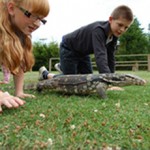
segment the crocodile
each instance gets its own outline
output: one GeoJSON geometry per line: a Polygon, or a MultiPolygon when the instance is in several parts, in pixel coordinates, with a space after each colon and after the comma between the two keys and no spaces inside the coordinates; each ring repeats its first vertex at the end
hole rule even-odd
{"type": "Polygon", "coordinates": [[[143,79],[137,76],[130,74],[124,74],[110,73],[107,73],[103,74],[87,74],[69,75],[63,75],[57,76],[51,79],[44,80],[37,83],[37,89],[38,91],[42,91],[44,89],[51,89],[68,94],[86,95],[95,92],[97,92],[102,99],[107,98],[106,91],[110,86],[119,86],[119,87],[131,85],[145,85],[146,83],[147,82],[143,79]]]}

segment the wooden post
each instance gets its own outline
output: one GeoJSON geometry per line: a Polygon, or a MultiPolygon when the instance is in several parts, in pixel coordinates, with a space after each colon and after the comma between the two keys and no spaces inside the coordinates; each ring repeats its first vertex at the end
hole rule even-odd
{"type": "Polygon", "coordinates": [[[49,72],[51,72],[52,68],[52,59],[50,57],[49,62],[49,72]]]}
{"type": "Polygon", "coordinates": [[[148,71],[150,71],[150,54],[148,54],[148,71]]]}
{"type": "Polygon", "coordinates": [[[132,66],[132,71],[138,71],[139,70],[139,66],[138,62],[134,62],[136,63],[132,66]]]}

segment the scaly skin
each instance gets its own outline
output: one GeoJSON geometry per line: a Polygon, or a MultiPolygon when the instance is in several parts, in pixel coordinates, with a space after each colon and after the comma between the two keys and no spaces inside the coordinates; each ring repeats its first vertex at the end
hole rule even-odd
{"type": "Polygon", "coordinates": [[[96,74],[72,75],[62,75],[55,77],[56,78],[40,81],[38,82],[37,86],[37,90],[40,91],[44,89],[51,89],[62,92],[68,94],[73,94],[84,95],[89,94],[93,92],[97,92],[100,96],[102,98],[106,98],[106,92],[105,92],[110,85],[113,86],[120,86],[139,85],[145,85],[146,81],[143,79],[137,76],[129,74],[123,74],[109,73],[107,74],[96,74]]]}

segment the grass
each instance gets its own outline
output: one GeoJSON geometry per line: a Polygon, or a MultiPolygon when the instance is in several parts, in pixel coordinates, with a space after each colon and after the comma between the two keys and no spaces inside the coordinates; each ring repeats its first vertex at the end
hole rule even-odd
{"type": "MultiPolygon", "coordinates": [[[[140,71],[138,72],[128,72],[142,77],[148,81],[147,86],[132,86],[124,87],[125,91],[107,91],[108,99],[106,100],[101,100],[96,93],[88,96],[80,96],[70,95],[72,96],[63,95],[54,91],[45,91],[41,93],[29,90],[25,92],[34,94],[37,98],[33,99],[27,98],[24,106],[17,109],[8,109],[3,106],[3,112],[0,116],[0,149],[5,150],[29,150],[31,149],[36,150],[40,149],[47,150],[45,149],[58,150],[77,150],[109,149],[108,148],[126,150],[146,150],[150,149],[150,93],[149,95],[150,87],[150,83],[149,72],[140,71]]],[[[38,74],[36,71],[31,73],[27,73],[25,77],[25,83],[37,82],[38,74]]],[[[13,94],[13,89],[9,89],[9,86],[3,85],[1,88],[8,90],[13,94]]],[[[11,79],[10,87],[13,85],[12,78],[11,79]]],[[[4,77],[0,73],[1,78],[4,77]]]]}

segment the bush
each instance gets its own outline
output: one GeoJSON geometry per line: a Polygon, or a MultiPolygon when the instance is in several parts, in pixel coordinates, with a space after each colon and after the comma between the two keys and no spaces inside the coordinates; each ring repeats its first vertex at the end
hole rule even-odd
{"type": "Polygon", "coordinates": [[[37,71],[40,67],[44,65],[44,66],[48,68],[49,64],[49,59],[52,57],[59,57],[59,48],[58,43],[54,42],[50,42],[49,44],[44,43],[44,44],[40,42],[35,42],[33,45],[33,51],[35,58],[35,64],[33,68],[34,71],[37,71]]]}

